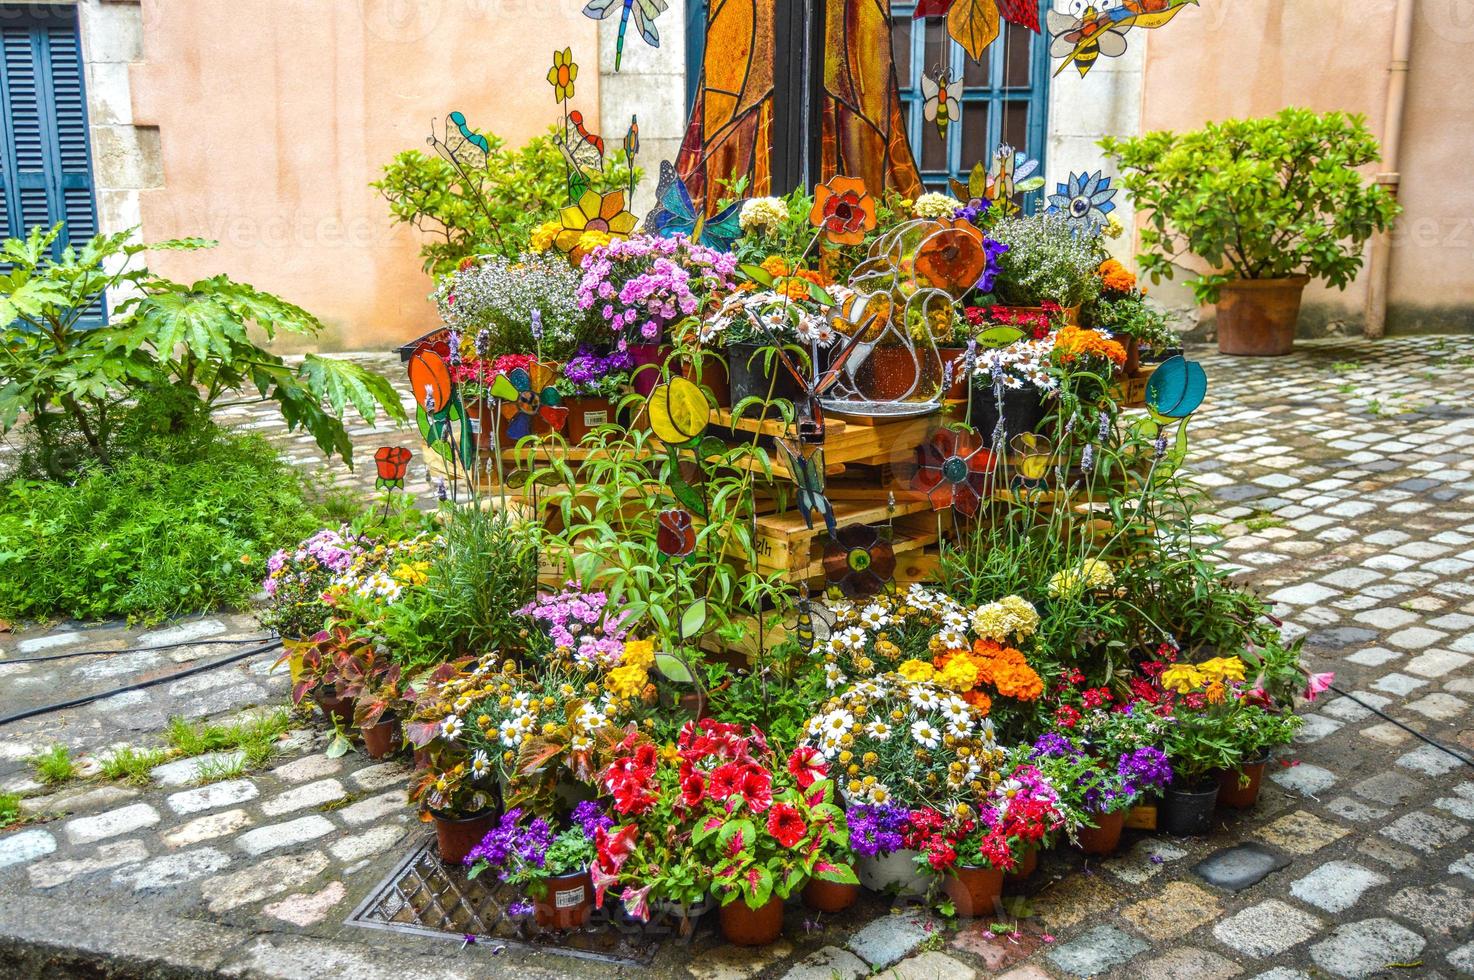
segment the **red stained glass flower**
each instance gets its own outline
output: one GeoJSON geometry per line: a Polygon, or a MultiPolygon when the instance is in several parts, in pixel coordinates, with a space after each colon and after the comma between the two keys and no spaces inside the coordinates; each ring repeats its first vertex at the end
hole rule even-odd
{"type": "Polygon", "coordinates": [[[376,487],[380,489],[394,488],[403,490],[405,484],[405,480],[412,453],[407,447],[381,447],[376,451],[374,456],[377,472],[376,487]]]}
{"type": "Polygon", "coordinates": [[[940,510],[949,506],[969,517],[977,515],[982,499],[990,493],[992,474],[993,456],[983,445],[981,437],[975,434],[944,429],[937,432],[930,441],[918,449],[918,469],[914,482],[917,489],[927,493],[934,509],[940,510]]]}
{"type": "Polygon", "coordinates": [[[682,509],[669,509],[658,514],[657,546],[661,554],[666,558],[674,560],[681,560],[691,555],[695,549],[696,537],[691,514],[682,509]]]}
{"type": "Polygon", "coordinates": [[[866,232],[875,228],[877,223],[875,200],[868,192],[863,180],[837,175],[815,189],[815,199],[810,215],[811,224],[821,229],[825,238],[832,244],[853,245],[862,243],[866,232]]]}

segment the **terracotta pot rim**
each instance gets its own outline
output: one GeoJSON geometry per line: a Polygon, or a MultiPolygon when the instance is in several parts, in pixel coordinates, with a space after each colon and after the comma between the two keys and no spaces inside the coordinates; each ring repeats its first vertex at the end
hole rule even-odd
{"type": "Polygon", "coordinates": [[[1222,284],[1221,289],[1251,290],[1256,289],[1288,288],[1293,285],[1305,286],[1311,281],[1311,277],[1307,275],[1296,275],[1287,277],[1273,278],[1257,278],[1253,279],[1233,278],[1222,284]]]}
{"type": "Polygon", "coordinates": [[[483,819],[489,815],[496,813],[498,807],[490,806],[473,815],[460,817],[451,816],[444,811],[437,810],[433,808],[426,808],[434,819],[447,823],[455,824],[466,823],[483,819]]]}

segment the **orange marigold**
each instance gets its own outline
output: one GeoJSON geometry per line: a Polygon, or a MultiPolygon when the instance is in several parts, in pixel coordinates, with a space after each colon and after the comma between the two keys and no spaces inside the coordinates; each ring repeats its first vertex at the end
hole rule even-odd
{"type": "Polygon", "coordinates": [[[1128,270],[1117,259],[1106,259],[1096,271],[1102,282],[1103,289],[1109,293],[1130,293],[1135,289],[1137,282],[1136,276],[1128,270]]]}
{"type": "Polygon", "coordinates": [[[1024,655],[1017,649],[1003,646],[992,640],[981,639],[974,642],[972,656],[979,669],[979,685],[988,684],[995,688],[1000,695],[1024,701],[1034,701],[1043,694],[1043,680],[1028,663],[1024,655]]]}
{"type": "Polygon", "coordinates": [[[1054,349],[1064,364],[1071,364],[1078,359],[1103,358],[1118,366],[1124,365],[1126,358],[1126,351],[1122,345],[1103,336],[1098,331],[1072,326],[1065,326],[1059,330],[1055,336],[1054,349]]]}
{"type": "Polygon", "coordinates": [[[989,714],[992,704],[991,698],[985,693],[975,689],[971,691],[964,692],[961,696],[964,701],[978,709],[981,715],[985,716],[989,714]]]}

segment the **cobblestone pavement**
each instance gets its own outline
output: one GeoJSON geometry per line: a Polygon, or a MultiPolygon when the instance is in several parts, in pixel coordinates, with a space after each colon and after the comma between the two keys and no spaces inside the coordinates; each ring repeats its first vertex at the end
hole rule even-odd
{"type": "MultiPolygon", "coordinates": [[[[784,942],[765,951],[732,951],[708,937],[660,951],[654,974],[698,980],[883,976],[935,980],[999,974],[1018,980],[1095,975],[1149,978],[1455,977],[1474,973],[1474,767],[1416,738],[1408,727],[1474,757],[1474,583],[1474,338],[1307,343],[1288,359],[1245,360],[1206,356],[1211,400],[1195,421],[1192,468],[1214,501],[1209,516],[1242,578],[1276,602],[1290,633],[1304,636],[1312,669],[1337,671],[1337,685],[1387,716],[1330,693],[1311,708],[1300,740],[1280,756],[1259,806],[1240,816],[1222,816],[1210,837],[1180,841],[1131,831],[1120,855],[1097,863],[1063,851],[1045,855],[1007,934],[976,921],[955,929],[914,910],[807,921],[801,907],[790,908],[784,942]],[[1220,885],[1235,871],[1258,879],[1236,891],[1220,885]],[[1222,852],[1252,841],[1258,850],[1222,852]]],[[[66,976],[68,947],[130,964],[171,962],[179,975],[422,977],[617,975],[628,971],[546,954],[536,957],[344,926],[347,916],[423,834],[402,802],[406,765],[324,757],[321,733],[295,727],[267,768],[199,786],[200,762],[168,763],[145,788],[89,779],[49,793],[32,781],[24,759],[58,741],[95,761],[120,743],[155,745],[167,716],[232,718],[283,703],[287,683],[263,653],[228,667],[7,726],[0,742],[0,785],[25,794],[28,821],[0,835],[0,975],[66,976]]],[[[72,624],[0,638],[3,713],[101,687],[119,686],[246,649],[207,642],[256,635],[248,616],[187,620],[150,633],[72,624]],[[98,649],[129,651],[26,664],[18,659],[98,649]]],[[[238,421],[273,432],[303,465],[319,465],[311,447],[244,408],[238,421]]],[[[365,430],[365,445],[409,441],[383,430],[365,430]]],[[[357,483],[373,479],[365,452],[357,483]]]]}

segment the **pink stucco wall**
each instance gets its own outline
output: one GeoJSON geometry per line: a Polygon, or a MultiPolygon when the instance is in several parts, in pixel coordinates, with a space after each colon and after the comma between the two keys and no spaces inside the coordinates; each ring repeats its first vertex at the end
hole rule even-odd
{"type": "MultiPolygon", "coordinates": [[[[1142,103],[1142,130],[1194,128],[1209,120],[1268,114],[1290,105],[1361,112],[1379,138],[1385,134],[1385,111],[1395,0],[1349,3],[1337,0],[1205,0],[1148,37],[1142,103]]],[[[1474,325],[1474,183],[1457,178],[1474,147],[1474,26],[1474,13],[1449,0],[1418,0],[1401,159],[1403,217],[1394,236],[1389,321],[1390,330],[1474,325]]],[[[1313,285],[1306,291],[1306,304],[1322,307],[1320,317],[1341,317],[1358,326],[1366,289],[1355,282],[1344,293],[1313,285]]]]}
{"type": "Polygon", "coordinates": [[[332,331],[322,346],[333,348],[383,347],[407,340],[433,325],[433,308],[424,300],[432,285],[417,256],[419,234],[404,226],[391,227],[385,202],[368,185],[398,150],[425,147],[430,121],[456,109],[517,145],[551,125],[556,110],[545,79],[555,38],[571,46],[581,67],[577,101],[596,125],[598,107],[596,29],[577,3],[522,0],[143,0],[145,61],[133,66],[134,111],[138,124],[160,127],[165,185],[142,195],[143,232],[148,241],[190,235],[217,238],[221,247],[202,254],[156,256],[152,264],[178,279],[224,272],[281,294],[322,316],[332,331]]]}

